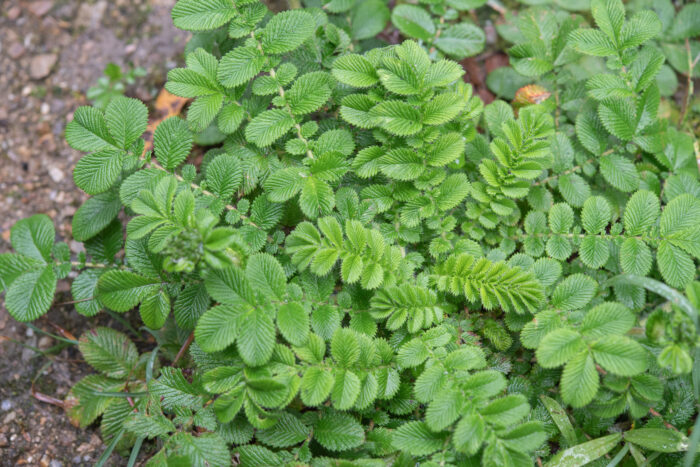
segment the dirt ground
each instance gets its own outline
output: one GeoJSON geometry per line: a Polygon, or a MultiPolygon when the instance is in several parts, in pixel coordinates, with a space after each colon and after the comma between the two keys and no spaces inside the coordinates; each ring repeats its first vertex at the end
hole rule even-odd
{"type": "MultiPolygon", "coordinates": [[[[128,89],[127,94],[151,102],[164,82],[166,71],[180,63],[187,35],[173,27],[169,12],[175,0],[0,0],[0,253],[9,250],[9,229],[17,220],[36,213],[46,213],[54,220],[59,239],[67,239],[75,255],[81,246],[70,240],[70,221],[85,196],[73,184],[72,169],[81,155],[67,146],[63,138],[64,128],[76,107],[89,104],[84,92],[94,85],[108,63],[144,67],[149,73],[128,89]]],[[[47,356],[29,347],[46,350],[56,345],[57,341],[14,321],[3,307],[0,299],[0,466],[20,465],[50,467],[94,465],[105,448],[100,440],[97,427],[83,429],[72,426],[60,407],[37,401],[31,394],[32,380],[36,391],[61,400],[72,385],[89,371],[73,345],[47,356]]],[[[86,319],[68,306],[57,306],[34,325],[55,334],[54,323],[77,336],[97,324],[121,327],[106,315],[86,319]]],[[[59,281],[57,303],[70,300],[69,281],[59,281]]],[[[125,459],[113,454],[107,465],[126,465],[125,459]]]]}

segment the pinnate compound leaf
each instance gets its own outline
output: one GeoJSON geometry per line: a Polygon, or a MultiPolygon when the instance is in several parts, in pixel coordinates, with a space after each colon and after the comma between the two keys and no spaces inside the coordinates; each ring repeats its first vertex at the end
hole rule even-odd
{"type": "Polygon", "coordinates": [[[516,424],[526,416],[530,409],[527,399],[522,394],[512,394],[495,400],[487,405],[481,410],[481,414],[487,423],[499,427],[507,427],[516,424]]]}
{"type": "Polygon", "coordinates": [[[646,190],[640,190],[632,195],[626,205],[623,218],[626,232],[630,235],[641,235],[647,233],[650,228],[654,226],[660,214],[660,207],[659,198],[651,192],[646,190]]]}
{"type": "Polygon", "coordinates": [[[326,72],[312,72],[300,76],[294,83],[285,96],[291,111],[295,116],[307,114],[315,111],[322,107],[328,100],[331,95],[331,88],[332,78],[326,72]]]}
{"type": "Polygon", "coordinates": [[[477,452],[485,440],[486,436],[486,425],[482,417],[476,414],[468,414],[462,418],[456,426],[453,437],[453,443],[458,451],[468,454],[473,454],[477,452]]]}
{"type": "Polygon", "coordinates": [[[359,340],[355,334],[355,332],[347,328],[342,328],[334,333],[331,343],[331,352],[334,359],[340,367],[347,368],[352,366],[358,361],[361,352],[359,340]]]}
{"type": "Polygon", "coordinates": [[[625,192],[631,192],[638,188],[640,181],[639,175],[633,163],[624,157],[617,154],[610,154],[600,159],[600,169],[603,176],[608,183],[619,190],[625,192]]]}
{"type": "Polygon", "coordinates": [[[431,40],[435,32],[435,27],[429,14],[423,9],[415,5],[402,4],[393,9],[391,18],[394,25],[405,35],[412,38],[426,40],[431,40]]]}
{"type": "Polygon", "coordinates": [[[621,49],[636,47],[658,35],[662,30],[662,24],[655,12],[644,10],[636,14],[625,23],[621,31],[619,39],[621,49]]]}
{"type": "Polygon", "coordinates": [[[262,69],[265,59],[264,55],[255,47],[237,47],[232,50],[222,57],[218,67],[217,76],[218,80],[223,86],[230,87],[238,86],[247,82],[257,75],[262,69]]]}
{"type": "Polygon", "coordinates": [[[335,197],[332,189],[328,183],[314,176],[307,178],[303,184],[299,200],[299,204],[303,212],[310,218],[314,219],[322,215],[329,215],[335,204],[335,197]]]}
{"type": "Polygon", "coordinates": [[[592,0],[591,5],[591,12],[595,20],[596,24],[609,38],[617,43],[624,22],[625,14],[624,6],[621,0],[592,0]]]}
{"type": "Polygon", "coordinates": [[[146,129],[148,118],[148,111],[146,107],[140,100],[121,96],[117,96],[112,99],[105,110],[105,118],[109,132],[118,147],[122,149],[128,149],[130,145],[140,137],[146,129]]]}
{"type": "Polygon", "coordinates": [[[286,289],[286,278],[283,269],[278,260],[269,254],[260,253],[250,257],[246,266],[246,277],[252,287],[265,297],[276,298],[280,300],[284,297],[286,289]]]}
{"type": "Polygon", "coordinates": [[[670,30],[670,36],[676,39],[682,39],[700,36],[700,5],[692,3],[688,3],[681,9],[675,17],[670,30]]]}
{"type": "Polygon", "coordinates": [[[436,47],[446,54],[457,59],[461,59],[478,54],[483,50],[485,42],[485,35],[482,29],[473,24],[465,23],[458,23],[447,28],[443,31],[439,38],[436,39],[434,43],[436,47]]]}
{"type": "Polygon", "coordinates": [[[154,132],[153,141],[155,154],[158,161],[163,167],[169,170],[175,169],[178,165],[184,161],[189,154],[192,147],[193,139],[190,131],[185,122],[181,119],[177,117],[170,117],[159,124],[154,132]]]}
{"type": "Polygon", "coordinates": [[[149,390],[153,395],[161,397],[163,406],[167,408],[181,407],[188,408],[196,408],[201,407],[201,400],[202,396],[198,393],[197,388],[187,381],[181,369],[172,367],[165,367],[161,369],[161,376],[150,381],[148,386],[149,390]]]}
{"type": "Polygon", "coordinates": [[[498,306],[507,311],[522,313],[526,310],[536,311],[541,303],[543,296],[542,286],[532,274],[517,267],[512,268],[501,262],[493,263],[485,258],[477,259],[468,254],[452,255],[442,264],[436,268],[433,277],[438,289],[442,291],[447,291],[455,295],[462,294],[471,301],[481,299],[483,305],[488,309],[498,306]]]}
{"type": "Polygon", "coordinates": [[[299,443],[305,440],[309,433],[309,428],[302,423],[297,417],[287,413],[283,413],[272,428],[267,429],[256,432],[256,438],[268,445],[274,447],[288,447],[299,443]]]}
{"type": "Polygon", "coordinates": [[[319,367],[309,367],[304,373],[301,383],[301,398],[304,404],[311,406],[317,406],[323,403],[328,397],[333,387],[334,379],[330,371],[319,367]]]}
{"type": "Polygon", "coordinates": [[[692,281],[695,270],[694,262],[688,254],[680,248],[663,239],[657,250],[657,263],[662,276],[670,286],[683,289],[692,281]]]}
{"type": "Polygon", "coordinates": [[[271,358],[275,344],[275,327],[271,318],[264,309],[259,308],[255,308],[248,311],[245,315],[241,317],[239,335],[237,341],[237,347],[241,356],[246,364],[252,366],[259,366],[265,364],[271,358]]]}
{"type": "Polygon", "coordinates": [[[276,14],[267,24],[263,32],[262,43],[263,50],[267,53],[279,54],[291,51],[297,48],[304,42],[312,36],[316,27],[316,23],[313,17],[309,13],[298,10],[289,10],[276,14]]]}
{"type": "Polygon", "coordinates": [[[146,297],[142,302],[139,310],[141,318],[145,325],[152,329],[158,329],[162,328],[170,312],[171,305],[169,296],[164,290],[160,290],[155,293],[146,297]]]}
{"type": "Polygon", "coordinates": [[[88,364],[97,370],[112,378],[126,378],[134,369],[138,361],[138,352],[135,345],[125,334],[106,327],[99,327],[83,334],[79,341],[79,349],[88,364]]]}
{"type": "Polygon", "coordinates": [[[310,321],[308,312],[299,304],[295,302],[283,304],[278,310],[277,317],[277,326],[280,332],[289,343],[296,346],[300,346],[304,344],[308,338],[310,321]]]}
{"type": "Polygon", "coordinates": [[[607,261],[609,257],[609,249],[608,242],[602,238],[594,236],[586,236],[583,240],[579,248],[579,254],[583,263],[590,268],[597,269],[603,266],[607,261]]]}
{"type": "Polygon", "coordinates": [[[285,110],[279,109],[273,109],[265,111],[258,115],[250,122],[246,128],[245,133],[247,139],[260,147],[264,147],[268,146],[286,134],[294,125],[294,119],[285,110]]]}
{"type": "Polygon", "coordinates": [[[213,352],[223,350],[234,342],[238,336],[240,327],[240,321],[243,313],[240,309],[230,305],[219,305],[211,308],[204,313],[200,318],[195,329],[195,339],[197,343],[204,351],[213,352]]]}
{"type": "Polygon", "coordinates": [[[578,29],[569,34],[569,43],[578,52],[590,55],[603,57],[616,54],[617,50],[615,44],[599,30],[591,29],[578,29]]]}
{"type": "Polygon", "coordinates": [[[334,61],[332,72],[334,77],[339,81],[345,84],[358,88],[363,88],[371,86],[378,82],[378,75],[372,63],[363,56],[355,54],[348,54],[340,57],[334,61]]]}
{"type": "MultiPolygon", "coordinates": [[[[249,444],[236,447],[234,452],[238,453],[240,465],[245,465],[253,467],[264,467],[274,465],[278,465],[283,462],[278,454],[275,452],[262,446],[252,444],[249,444]]],[[[252,432],[250,436],[252,437],[252,432]]]]}
{"type": "Polygon", "coordinates": [[[220,303],[236,305],[243,303],[253,306],[257,304],[253,290],[243,271],[237,267],[233,266],[225,269],[211,271],[205,278],[205,284],[207,291],[212,298],[220,303]]]}
{"type": "Polygon", "coordinates": [[[98,151],[107,147],[117,148],[117,144],[109,133],[104,114],[99,110],[93,107],[83,106],[77,108],[73,115],[73,120],[67,124],[65,133],[68,144],[76,150],[88,152],[98,151]]]}
{"type": "Polygon", "coordinates": [[[235,3],[229,0],[179,0],[173,8],[172,13],[172,19],[177,28],[193,31],[198,31],[215,29],[225,24],[236,16],[237,13],[235,3]]]}
{"type": "Polygon", "coordinates": [[[584,342],[578,332],[567,328],[562,328],[553,331],[546,335],[538,347],[537,352],[537,359],[539,364],[546,368],[558,367],[568,361],[575,355],[582,351],[585,347],[584,342]]]}
{"type": "Polygon", "coordinates": [[[416,456],[421,456],[430,454],[441,449],[447,436],[447,433],[433,433],[425,422],[419,421],[414,421],[405,423],[395,430],[392,437],[392,444],[395,448],[416,456]]]}
{"type": "Polygon", "coordinates": [[[114,311],[124,312],[133,308],[144,298],[152,293],[160,285],[160,280],[156,278],[145,277],[129,271],[117,270],[110,270],[101,276],[98,282],[97,296],[103,304],[114,311]]]}
{"type": "Polygon", "coordinates": [[[629,141],[635,136],[636,130],[636,113],[632,103],[628,100],[609,100],[600,104],[598,108],[598,112],[601,122],[606,129],[613,135],[624,141],[629,141]]]}
{"type": "Polygon", "coordinates": [[[51,252],[54,245],[55,237],[55,229],[52,221],[46,214],[37,214],[21,220],[15,223],[10,230],[10,241],[15,251],[25,256],[39,261],[43,263],[49,262],[51,258],[51,252]]]}
{"type": "Polygon", "coordinates": [[[57,279],[52,267],[49,265],[40,270],[28,271],[18,276],[11,284],[5,298],[5,305],[8,311],[13,318],[21,322],[26,322],[35,320],[47,312],[52,304],[54,295],[56,289],[57,279]]]}
{"type": "Polygon", "coordinates": [[[646,362],[647,358],[646,352],[640,344],[624,336],[608,336],[592,344],[592,350],[596,361],[605,369],[613,373],[623,376],[633,376],[643,372],[647,366],[646,362]]]}
{"type": "Polygon", "coordinates": [[[357,375],[352,370],[340,370],[335,373],[335,379],[331,394],[331,400],[333,404],[333,407],[339,410],[346,410],[352,407],[360,394],[361,386],[361,382],[357,375]]]}
{"type": "Polygon", "coordinates": [[[370,117],[375,118],[383,128],[392,133],[399,136],[407,136],[412,135],[420,131],[422,127],[420,114],[419,111],[409,104],[398,100],[387,100],[373,107],[369,112],[370,117]]]}
{"type": "Polygon", "coordinates": [[[597,290],[597,283],[589,276],[582,274],[575,274],[568,277],[556,286],[551,298],[551,302],[554,307],[565,310],[579,309],[586,305],[594,296],[597,290]]]}
{"type": "Polygon", "coordinates": [[[529,452],[534,451],[540,447],[547,439],[547,435],[544,430],[542,422],[536,421],[529,421],[509,430],[500,436],[506,446],[515,451],[524,452],[529,452]]]}
{"type": "Polygon", "coordinates": [[[596,234],[602,232],[608,224],[612,215],[610,205],[604,197],[600,196],[595,196],[590,198],[584,203],[581,215],[582,224],[586,232],[592,234],[596,234]]]}
{"type": "Polygon", "coordinates": [[[79,208],[73,218],[72,225],[72,233],[75,240],[82,241],[88,240],[96,235],[111,223],[117,216],[122,206],[119,197],[115,191],[107,191],[90,198],[79,208]]]}
{"type": "Polygon", "coordinates": [[[71,290],[74,300],[78,301],[75,306],[77,312],[84,316],[94,316],[102,309],[102,305],[96,297],[97,286],[99,278],[105,271],[97,269],[87,269],[80,273],[71,284],[71,290]]]}
{"type": "Polygon", "coordinates": [[[581,331],[585,336],[600,337],[611,335],[622,335],[628,332],[634,326],[635,320],[634,314],[626,307],[620,303],[612,302],[605,302],[590,309],[586,314],[582,322],[581,331]]]}
{"type": "Polygon", "coordinates": [[[117,150],[106,148],[87,155],[82,158],[76,165],[74,172],[74,180],[76,185],[88,194],[96,194],[104,192],[110,189],[121,173],[123,161],[123,153],[117,150]]]}
{"type": "Polygon", "coordinates": [[[637,238],[627,238],[622,244],[620,248],[620,265],[624,273],[635,275],[643,276],[649,273],[652,265],[652,255],[650,250],[646,243],[642,240],[637,238]]]}
{"type": "Polygon", "coordinates": [[[321,417],[314,429],[314,437],[323,447],[332,451],[345,451],[360,446],[365,440],[365,434],[363,429],[359,422],[350,415],[336,412],[327,412],[321,417]]]}
{"type": "Polygon", "coordinates": [[[561,392],[563,401],[576,408],[584,406],[592,401],[595,397],[598,391],[599,385],[599,378],[593,357],[590,352],[586,350],[575,355],[565,366],[561,379],[561,392]]]}

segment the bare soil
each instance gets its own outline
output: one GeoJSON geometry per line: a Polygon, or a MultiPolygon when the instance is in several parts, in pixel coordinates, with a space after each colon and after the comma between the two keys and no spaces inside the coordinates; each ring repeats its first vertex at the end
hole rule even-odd
{"type": "MultiPolygon", "coordinates": [[[[110,61],[122,66],[142,66],[149,74],[127,90],[127,94],[151,103],[162,86],[167,70],[180,64],[187,35],[173,27],[169,13],[175,0],[0,0],[0,252],[9,251],[10,227],[19,219],[38,213],[46,213],[54,220],[59,239],[66,241],[75,255],[81,246],[71,240],[71,218],[86,196],[73,185],[72,170],[81,154],[68,147],[64,140],[64,128],[77,106],[89,104],[84,92],[94,85],[110,61]]],[[[20,465],[49,467],[94,465],[106,447],[100,441],[97,425],[86,429],[72,426],[62,408],[36,399],[32,394],[32,381],[36,392],[61,400],[73,384],[90,371],[73,345],[57,348],[58,341],[12,320],[0,301],[0,466],[20,465]]],[[[55,334],[57,325],[76,336],[98,324],[121,328],[109,315],[87,318],[77,314],[72,306],[59,303],[71,300],[68,280],[59,282],[55,308],[33,325],[55,334]]],[[[114,453],[106,465],[125,465],[127,460],[114,453]]]]}

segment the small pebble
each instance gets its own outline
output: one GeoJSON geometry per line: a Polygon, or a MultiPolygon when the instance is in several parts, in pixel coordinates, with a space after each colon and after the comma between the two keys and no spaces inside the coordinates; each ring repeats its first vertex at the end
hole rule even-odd
{"type": "Polygon", "coordinates": [[[14,412],[10,412],[4,417],[3,422],[3,424],[7,425],[8,424],[13,421],[16,417],[16,413],[14,412]]]}
{"type": "Polygon", "coordinates": [[[19,6],[12,6],[7,12],[7,18],[13,21],[17,19],[20,15],[21,14],[21,10],[19,6]]]}
{"type": "Polygon", "coordinates": [[[52,180],[57,183],[63,180],[64,178],[64,174],[62,170],[57,167],[54,166],[49,168],[49,174],[52,180]]]}
{"type": "Polygon", "coordinates": [[[11,409],[13,405],[12,401],[9,399],[4,399],[0,404],[0,409],[3,411],[7,411],[11,409]]]}
{"type": "Polygon", "coordinates": [[[29,72],[31,79],[42,79],[46,77],[51,73],[52,69],[56,63],[58,58],[57,54],[41,54],[35,56],[31,59],[29,72]]]}
{"type": "Polygon", "coordinates": [[[11,58],[15,60],[19,58],[23,55],[25,50],[24,46],[20,43],[18,42],[14,42],[16,43],[11,44],[8,49],[8,54],[11,58]]]}
{"type": "Polygon", "coordinates": [[[50,11],[53,6],[53,2],[46,0],[38,0],[40,1],[35,1],[29,4],[28,9],[35,15],[41,17],[50,11]]]}
{"type": "Polygon", "coordinates": [[[51,337],[47,336],[43,336],[39,339],[38,344],[38,348],[42,349],[43,350],[48,349],[53,343],[53,341],[51,337]]]}

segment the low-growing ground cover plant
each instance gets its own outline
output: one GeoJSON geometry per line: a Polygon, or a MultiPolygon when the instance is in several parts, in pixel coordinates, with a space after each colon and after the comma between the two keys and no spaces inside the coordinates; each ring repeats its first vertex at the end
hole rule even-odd
{"type": "Polygon", "coordinates": [[[463,79],[464,70],[456,60],[481,52],[486,36],[472,20],[485,1],[441,0],[390,6],[382,0],[310,1],[274,15],[256,0],[179,0],[171,13],[176,26],[194,32],[186,48],[185,67],[169,71],[166,90],[192,100],[185,119],[174,116],[158,124],[147,147],[148,109],[138,100],[115,95],[104,108],[79,107],[65,130],[69,145],[87,154],[75,165],[74,183],[91,196],[75,214],[72,234],[86,249],[76,256],[56,237],[51,219],[41,213],[19,222],[10,230],[14,252],[0,255],[0,276],[7,309],[17,321],[35,321],[51,307],[58,279],[71,276],[76,311],[89,317],[105,309],[122,313],[136,308],[156,347],[136,346],[127,334],[103,327],[86,332],[78,343],[83,357],[97,372],[76,383],[65,401],[70,417],[85,426],[99,421],[108,452],[124,452],[133,466],[141,450],[149,453],[148,465],[241,466],[294,465],[485,465],[490,466],[697,465],[697,403],[700,392],[698,344],[700,205],[696,142],[687,125],[690,97],[674,122],[659,110],[678,72],[686,71],[691,96],[700,29],[700,5],[690,3],[678,11],[662,2],[594,0],[566,2],[507,15],[498,32],[514,45],[508,49],[511,65],[489,84],[506,96],[513,81],[520,83],[510,102],[499,99],[485,106],[463,79]],[[209,148],[199,164],[188,163],[194,144],[209,148]],[[688,62],[671,57],[683,43],[688,62]]]}

